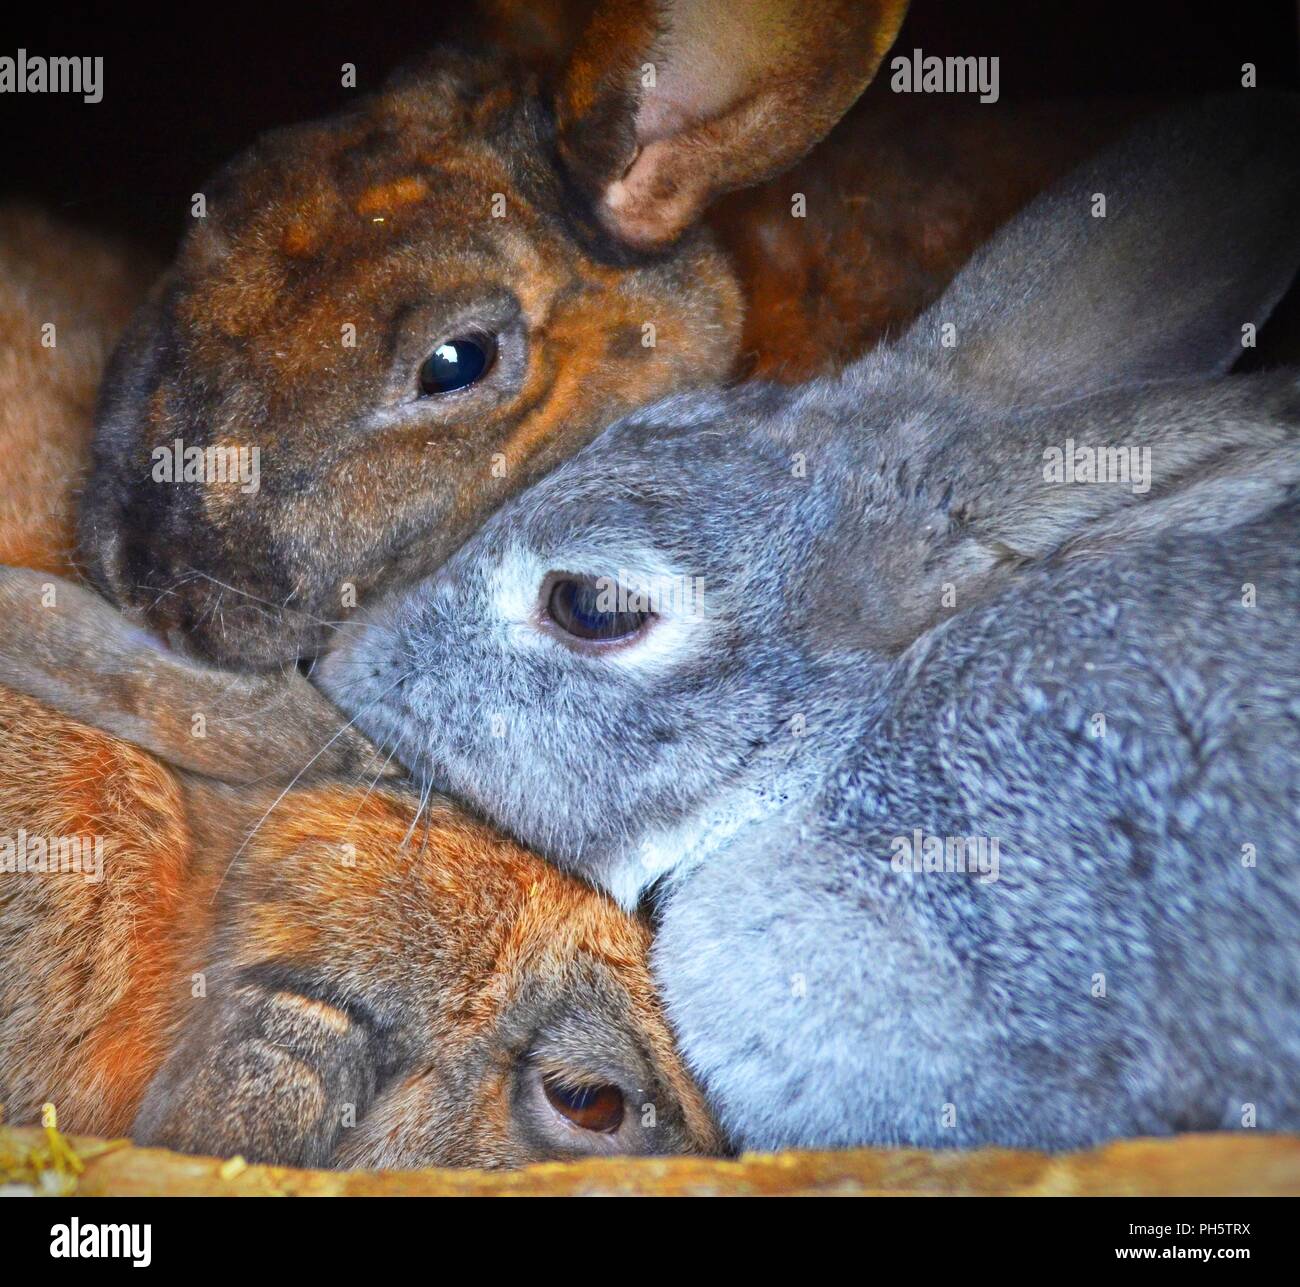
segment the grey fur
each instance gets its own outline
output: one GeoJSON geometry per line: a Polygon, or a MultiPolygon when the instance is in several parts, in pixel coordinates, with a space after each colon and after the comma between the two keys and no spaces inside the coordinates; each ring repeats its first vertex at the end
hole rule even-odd
{"type": "Polygon", "coordinates": [[[1300,119],[1293,101],[1249,94],[1186,108],[1147,125],[1030,207],[969,264],[946,296],[895,345],[800,391],[752,387],[673,399],[621,423],[495,516],[434,579],[378,603],[323,667],[326,689],[379,741],[402,735],[414,767],[550,857],[632,902],[659,878],[656,971],[687,1058],[737,1143],[751,1147],[880,1144],[1077,1147],[1113,1136],[1239,1126],[1300,1130],[1300,561],[1297,545],[1300,389],[1293,372],[1226,378],[1245,323],[1261,324],[1300,263],[1300,119]],[[538,588],[549,571],[611,575],[704,577],[703,616],[660,615],[636,644],[590,656],[539,624],[538,588]],[[1067,441],[1151,449],[1149,488],[1049,481],[1045,453],[1067,441]],[[926,837],[998,840],[998,875],[900,870],[893,860],[918,827],[926,837]],[[943,323],[956,326],[956,348],[940,347],[943,323]]]}

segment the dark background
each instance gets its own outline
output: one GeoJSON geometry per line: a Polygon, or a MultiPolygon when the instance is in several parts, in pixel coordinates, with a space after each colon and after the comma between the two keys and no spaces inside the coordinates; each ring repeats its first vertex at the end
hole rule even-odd
{"type": "MultiPolygon", "coordinates": [[[[60,209],[69,217],[129,235],[166,254],[187,224],[189,198],[211,171],[267,128],[330,113],[379,85],[395,66],[448,39],[471,40],[477,27],[471,0],[458,4],[396,0],[345,0],[307,5],[239,0],[81,4],[49,0],[40,13],[8,14],[0,54],[104,56],[104,101],[90,106],[73,95],[0,95],[0,196],[21,195],[60,209]],[[343,90],[338,82],[344,61],[358,65],[358,90],[343,90]]],[[[1297,86],[1297,6],[1294,0],[1126,0],[915,0],[897,49],[920,47],[928,54],[1000,55],[1003,100],[1121,93],[1162,94],[1238,88],[1241,62],[1255,62],[1263,86],[1297,86]]]]}

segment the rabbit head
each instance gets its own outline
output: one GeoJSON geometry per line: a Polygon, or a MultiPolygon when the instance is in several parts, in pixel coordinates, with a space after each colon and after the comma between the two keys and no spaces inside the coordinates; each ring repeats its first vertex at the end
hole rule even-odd
{"type": "Polygon", "coordinates": [[[307,1165],[406,1167],[437,1165],[501,1167],[590,1154],[718,1152],[722,1139],[677,1054],[649,974],[649,931],[599,895],[446,804],[431,802],[420,815],[409,796],[333,786],[290,794],[233,861],[207,958],[209,998],[182,1002],[176,1046],[146,1092],[132,1132],[136,1139],[180,1149],[307,1165]]]}
{"type": "Polygon", "coordinates": [[[0,681],[9,686],[0,716],[0,837],[71,837],[101,840],[97,871],[6,875],[0,885],[0,948],[25,966],[0,984],[0,1097],[12,1121],[33,1120],[46,1100],[57,1103],[65,1129],[134,1135],[139,1141],[283,1164],[496,1167],[596,1153],[719,1152],[723,1143],[675,1048],[648,970],[649,931],[604,897],[450,806],[382,782],[385,763],[293,669],[281,680],[216,672],[163,651],[88,590],[35,572],[0,568],[0,681]]]}
{"type": "Polygon", "coordinates": [[[724,380],[737,352],[744,310],[733,270],[695,221],[711,198],[790,164],[832,126],[870,78],[902,19],[903,0],[739,3],[612,1],[598,6],[552,89],[500,57],[441,53],[345,115],[268,135],[214,179],[176,261],[128,332],[109,371],[99,412],[93,476],[81,512],[81,544],[98,587],[153,627],[211,660],[254,670],[318,651],[329,626],[376,586],[429,573],[499,504],[633,407],[670,391],[724,380]]]}
{"type": "Polygon", "coordinates": [[[1239,507],[1266,504],[1294,481],[1295,379],[1269,376],[1219,380],[1242,350],[1242,333],[1262,324],[1300,263],[1300,161],[1295,103],[1248,95],[1183,108],[1145,125],[1030,206],[971,261],[949,291],[896,345],[802,391],[760,387],[676,397],[621,423],[497,514],[432,579],[379,601],[323,662],[323,687],[431,782],[472,803],[512,835],[631,902],[666,867],[797,788],[801,724],[869,717],[872,702],[928,631],[1068,542],[1153,522],[1217,522],[1239,507]],[[1051,453],[1069,443],[1144,445],[1153,459],[1147,486],[1067,487],[1050,477],[1051,453]],[[831,674],[847,671],[857,710],[824,700],[831,674]]]}

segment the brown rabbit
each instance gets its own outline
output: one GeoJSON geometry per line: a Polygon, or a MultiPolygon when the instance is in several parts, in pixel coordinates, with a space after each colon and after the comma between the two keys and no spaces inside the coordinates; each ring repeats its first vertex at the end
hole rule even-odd
{"type": "Polygon", "coordinates": [[[120,1134],[189,1151],[303,1165],[499,1167],[588,1153],[716,1152],[722,1143],[674,1048],[647,970],[648,931],[604,898],[441,801],[425,803],[381,781],[383,759],[357,757],[351,785],[313,753],[335,747],[341,718],[298,674],[277,684],[211,672],[160,651],[89,591],[35,572],[0,570],[0,677],[12,687],[56,696],[100,727],[93,729],[11,692],[0,711],[0,956],[9,964],[0,983],[0,1096],[11,1122],[29,1121],[51,1100],[68,1130],[120,1134]],[[233,740],[196,721],[205,713],[245,731],[233,740]],[[106,734],[129,734],[161,759],[106,734]],[[258,774],[249,750],[263,730],[258,774]]]}
{"type": "Polygon", "coordinates": [[[701,219],[712,198],[783,171],[829,131],[872,77],[903,16],[904,0],[605,0],[544,9],[589,17],[571,51],[552,68],[544,54],[529,60],[444,52],[345,115],[268,135],[206,188],[206,210],[114,359],[99,414],[95,472],[82,513],[82,548],[97,585],[173,642],[223,664],[258,670],[318,653],[332,624],[375,589],[434,569],[509,495],[570,454],[628,408],[673,390],[725,380],[744,368],[800,379],[862,348],[927,305],[975,243],[1097,140],[1106,122],[1018,112],[885,95],[846,120],[829,147],[779,181],[722,203],[711,233],[701,219]],[[237,450],[260,452],[260,479],[235,482],[219,466],[237,450]],[[178,478],[184,451],[207,463],[178,478]]]}

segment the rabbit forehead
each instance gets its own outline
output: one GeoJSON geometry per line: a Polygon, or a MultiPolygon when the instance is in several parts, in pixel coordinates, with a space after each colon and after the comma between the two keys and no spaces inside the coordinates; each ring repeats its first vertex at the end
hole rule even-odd
{"type": "MultiPolygon", "coordinates": [[[[225,169],[210,186],[210,217],[199,220],[182,258],[188,276],[206,285],[201,312],[226,334],[254,331],[266,311],[279,328],[293,321],[284,297],[324,298],[336,314],[345,303],[355,314],[359,303],[338,286],[338,273],[360,263],[368,275],[387,263],[406,262],[411,275],[445,287],[448,269],[472,251],[488,260],[472,266],[489,275],[493,258],[514,267],[523,283],[556,277],[556,265],[539,264],[536,252],[548,246],[573,262],[558,176],[537,157],[546,127],[537,99],[505,82],[505,69],[489,61],[452,59],[339,117],[273,132],[225,169]],[[220,308],[227,297],[238,306],[220,308]]],[[[371,299],[389,294],[390,283],[382,283],[371,299]]]]}
{"type": "Polygon", "coordinates": [[[574,1081],[616,1081],[629,1095],[641,1091],[665,1113],[675,1147],[703,1146],[712,1141],[712,1123],[679,1057],[660,1009],[646,959],[649,937],[645,924],[618,911],[609,900],[443,802],[418,809],[412,798],[380,789],[356,800],[331,788],[300,792],[296,811],[271,816],[243,855],[240,905],[247,927],[238,940],[238,964],[280,963],[303,987],[328,966],[344,975],[401,1034],[403,1068],[417,1070],[400,1076],[359,1126],[357,1140],[401,1117],[407,1161],[516,1164],[527,1159],[514,1112],[515,1072],[530,1058],[574,1081]],[[339,841],[322,836],[346,836],[354,862],[337,862],[339,841]],[[405,838],[422,813],[422,838],[405,838]],[[377,925],[377,932],[357,936],[360,924],[377,925]],[[287,886],[296,896],[282,904],[287,886]]]}
{"type": "Polygon", "coordinates": [[[348,320],[339,311],[346,304],[356,314],[359,300],[348,298],[349,270],[356,266],[371,274],[405,265],[411,276],[442,288],[455,282],[454,268],[467,259],[480,276],[499,259],[545,281],[540,253],[548,244],[563,249],[563,237],[538,224],[539,210],[558,224],[559,212],[540,190],[525,194],[521,175],[509,156],[479,140],[414,150],[408,141],[390,146],[364,131],[320,130],[321,143],[309,147],[291,139],[251,156],[212,194],[210,218],[198,223],[185,246],[181,261],[182,279],[197,292],[190,320],[229,335],[253,334],[272,312],[278,327],[294,321],[292,298],[320,299],[333,310],[331,320],[348,320]],[[530,216],[527,234],[518,229],[524,214],[530,216]]]}

